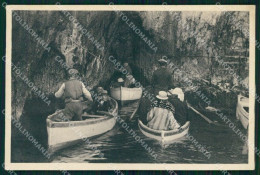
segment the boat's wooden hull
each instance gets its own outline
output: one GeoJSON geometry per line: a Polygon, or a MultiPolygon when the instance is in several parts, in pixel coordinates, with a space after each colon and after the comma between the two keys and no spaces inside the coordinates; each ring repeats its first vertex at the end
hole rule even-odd
{"type": "Polygon", "coordinates": [[[188,121],[180,128],[182,129],[167,131],[163,131],[155,130],[150,128],[145,125],[139,120],[138,123],[140,131],[146,136],[153,139],[157,140],[163,143],[168,143],[180,138],[184,136],[188,133],[190,124],[190,122],[188,121]]]}
{"type": "Polygon", "coordinates": [[[81,141],[84,141],[84,139],[94,137],[102,134],[110,130],[115,126],[116,122],[115,117],[118,111],[118,108],[117,103],[114,99],[115,106],[114,110],[110,113],[106,113],[101,116],[93,115],[91,116],[92,118],[80,121],[59,122],[55,122],[51,120],[52,116],[57,115],[57,113],[53,114],[47,118],[47,123],[48,143],[48,149],[50,154],[52,154],[57,151],[64,148],[75,144],[81,141]]]}
{"type": "Polygon", "coordinates": [[[238,99],[236,111],[236,116],[238,120],[240,120],[244,128],[246,129],[248,128],[249,118],[249,113],[243,108],[245,107],[249,108],[249,99],[241,95],[238,95],[238,99]]]}
{"type": "Polygon", "coordinates": [[[121,104],[125,104],[125,103],[133,101],[138,100],[141,98],[142,94],[142,88],[131,88],[122,87],[118,88],[112,88],[110,89],[111,97],[121,102],[121,104]]]}

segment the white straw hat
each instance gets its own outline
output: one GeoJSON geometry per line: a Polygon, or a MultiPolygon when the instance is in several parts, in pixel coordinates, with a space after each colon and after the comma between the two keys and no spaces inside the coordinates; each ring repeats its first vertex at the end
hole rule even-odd
{"type": "Polygon", "coordinates": [[[118,78],[118,82],[124,82],[123,78],[118,78]]]}
{"type": "Polygon", "coordinates": [[[162,100],[167,100],[168,99],[167,94],[167,92],[163,91],[159,91],[159,94],[155,97],[162,100]]]}

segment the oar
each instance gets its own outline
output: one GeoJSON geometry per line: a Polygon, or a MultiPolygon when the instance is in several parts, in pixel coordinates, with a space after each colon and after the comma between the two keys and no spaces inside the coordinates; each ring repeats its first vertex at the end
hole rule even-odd
{"type": "Polygon", "coordinates": [[[130,117],[129,120],[131,120],[134,116],[138,109],[140,104],[140,100],[139,99],[137,103],[136,101],[137,105],[136,104],[135,108],[130,117]]]}
{"type": "Polygon", "coordinates": [[[194,108],[187,102],[186,101],[188,108],[189,108],[193,110],[193,111],[199,115],[209,123],[212,124],[210,123],[214,123],[214,122],[202,114],[194,108]]]}
{"type": "Polygon", "coordinates": [[[222,125],[218,123],[216,123],[211,120],[204,115],[202,114],[194,108],[186,101],[188,108],[189,108],[194,111],[194,112],[200,116],[210,124],[213,124],[217,126],[222,126],[222,127],[226,125],[222,125]]]}

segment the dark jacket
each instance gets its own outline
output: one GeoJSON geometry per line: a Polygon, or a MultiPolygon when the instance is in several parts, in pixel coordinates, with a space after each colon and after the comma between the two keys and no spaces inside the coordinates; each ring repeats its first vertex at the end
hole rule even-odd
{"type": "Polygon", "coordinates": [[[178,97],[176,96],[178,95],[173,95],[169,96],[169,99],[168,99],[170,103],[174,106],[175,110],[175,112],[174,116],[177,121],[178,122],[182,125],[184,125],[188,119],[188,108],[186,104],[186,102],[184,102],[180,101],[178,97]]]}
{"type": "Polygon", "coordinates": [[[116,82],[112,83],[112,86],[115,88],[124,87],[124,82],[116,82]]]}
{"type": "Polygon", "coordinates": [[[126,76],[127,74],[132,75],[132,70],[129,65],[124,68],[127,70],[127,73],[126,76]]]}
{"type": "Polygon", "coordinates": [[[97,105],[95,111],[105,111],[108,112],[111,108],[112,110],[113,105],[111,101],[112,100],[108,100],[106,101],[100,101],[97,105]]]}
{"type": "Polygon", "coordinates": [[[160,68],[155,71],[154,71],[152,79],[152,83],[153,87],[154,88],[156,92],[155,92],[157,95],[158,91],[166,91],[173,86],[172,76],[170,72],[166,69],[168,68],[160,68]]]}

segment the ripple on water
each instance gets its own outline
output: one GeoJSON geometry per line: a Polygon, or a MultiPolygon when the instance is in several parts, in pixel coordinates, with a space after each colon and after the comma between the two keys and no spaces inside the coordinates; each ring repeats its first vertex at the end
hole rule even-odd
{"type": "Polygon", "coordinates": [[[115,126],[112,130],[94,139],[91,139],[92,144],[90,145],[82,143],[66,149],[61,152],[54,158],[53,162],[81,162],[104,163],[179,163],[247,163],[247,155],[242,155],[242,149],[244,144],[234,132],[230,129],[212,126],[208,125],[206,122],[198,120],[197,116],[191,122],[190,134],[198,141],[198,143],[205,147],[206,149],[211,155],[209,160],[203,153],[199,151],[198,146],[193,143],[185,137],[169,144],[162,144],[159,142],[144,136],[139,130],[137,126],[137,122],[136,118],[133,122],[128,123],[129,128],[133,129],[142,140],[159,156],[155,159],[146,151],[142,145],[133,138],[129,133],[119,126],[115,126]],[[92,147],[95,147],[104,154],[104,158],[100,157],[97,151],[93,150],[92,147]]]}

